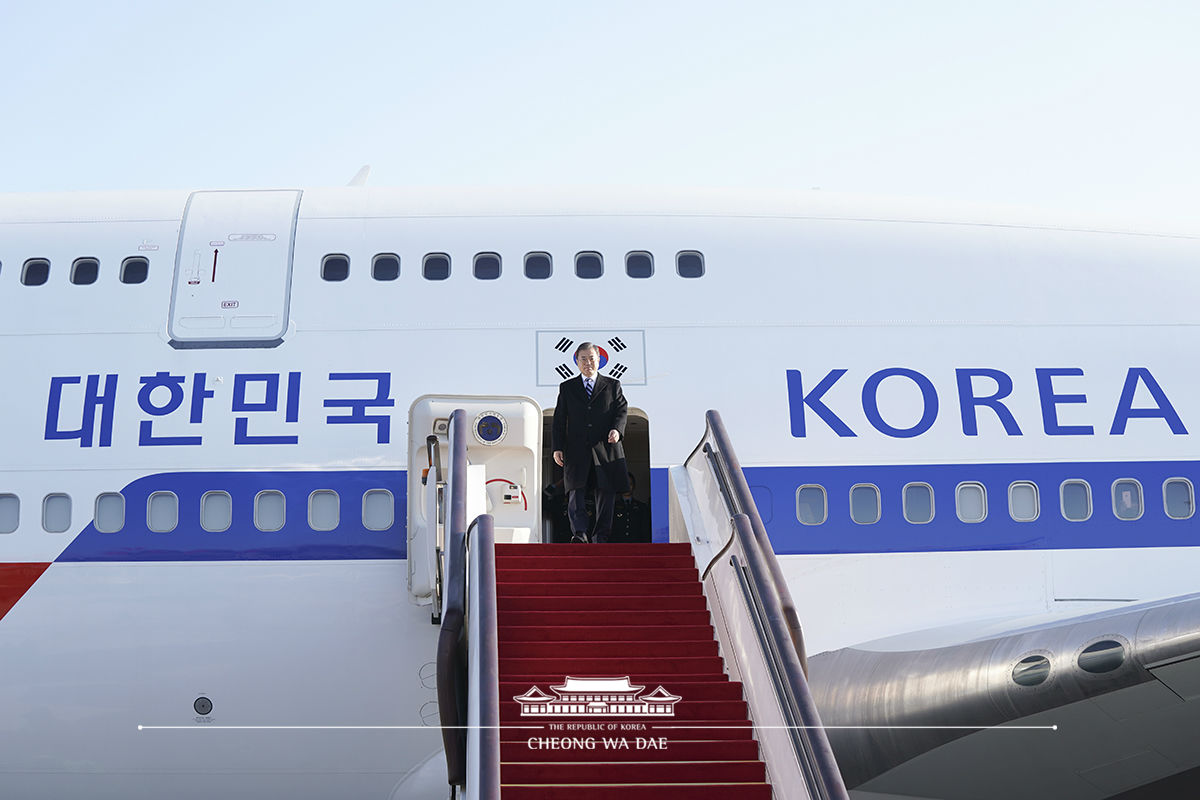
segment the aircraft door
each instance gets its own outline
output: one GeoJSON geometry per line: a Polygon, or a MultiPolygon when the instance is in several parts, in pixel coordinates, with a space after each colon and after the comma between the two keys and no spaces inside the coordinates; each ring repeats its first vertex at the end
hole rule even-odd
{"type": "MultiPolygon", "coordinates": [[[[623,444],[632,488],[630,493],[616,497],[611,541],[615,543],[647,543],[652,541],[651,512],[651,474],[648,414],[640,408],[630,405],[623,444]]],[[[553,408],[544,411],[542,467],[546,480],[543,496],[543,541],[562,543],[570,541],[571,533],[567,512],[567,498],[564,490],[563,470],[554,463],[552,456],[552,440],[553,408]]],[[[593,517],[590,497],[587,503],[589,515],[593,517]]]]}
{"type": "Polygon", "coordinates": [[[540,490],[541,480],[541,410],[532,398],[516,396],[485,396],[425,395],[410,406],[407,486],[408,560],[410,596],[420,604],[432,602],[442,550],[442,527],[437,515],[437,484],[445,481],[449,454],[449,416],[458,408],[466,412],[470,434],[467,445],[468,461],[467,523],[482,513],[493,515],[496,542],[533,543],[542,542],[540,490]],[[431,452],[429,436],[436,437],[436,452],[431,452]],[[442,474],[437,476],[439,462],[442,474]]]}
{"type": "Polygon", "coordinates": [[[274,190],[270,191],[205,191],[192,193],[185,209],[177,253],[168,328],[171,344],[177,348],[232,347],[271,347],[280,344],[288,326],[294,238],[301,195],[300,190],[274,190]]]}

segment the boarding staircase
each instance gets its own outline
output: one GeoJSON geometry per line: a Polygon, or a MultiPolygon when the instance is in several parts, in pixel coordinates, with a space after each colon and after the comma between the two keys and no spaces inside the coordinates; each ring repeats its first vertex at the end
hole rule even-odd
{"type": "Polygon", "coordinates": [[[709,411],[705,436],[685,463],[671,470],[671,543],[648,544],[565,545],[496,543],[492,516],[483,513],[466,525],[467,414],[456,410],[449,421],[443,609],[438,652],[438,695],[451,796],[488,800],[594,800],[612,798],[779,800],[847,800],[848,796],[808,690],[798,617],[719,414],[709,411]]]}
{"type": "Polygon", "coordinates": [[[602,798],[723,800],[731,790],[744,800],[768,800],[771,796],[739,683],[730,681],[724,669],[689,544],[496,545],[501,737],[501,790],[504,800],[598,800],[602,798]],[[517,698],[535,688],[550,695],[568,679],[590,678],[626,679],[644,695],[661,687],[681,700],[673,704],[671,717],[657,718],[621,713],[618,702],[592,701],[591,709],[562,714],[524,716],[517,698]]]}

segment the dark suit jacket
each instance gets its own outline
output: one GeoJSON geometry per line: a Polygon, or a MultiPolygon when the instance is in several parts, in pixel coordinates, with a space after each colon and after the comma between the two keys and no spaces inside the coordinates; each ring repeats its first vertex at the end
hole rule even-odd
{"type": "Polygon", "coordinates": [[[560,384],[552,425],[552,449],[563,451],[565,464],[564,477],[566,491],[585,488],[592,465],[596,467],[597,487],[603,490],[617,492],[628,490],[628,475],[622,443],[608,444],[607,439],[610,430],[617,430],[623,440],[627,418],[627,405],[619,380],[597,374],[592,397],[588,398],[581,376],[576,376],[560,384]]]}

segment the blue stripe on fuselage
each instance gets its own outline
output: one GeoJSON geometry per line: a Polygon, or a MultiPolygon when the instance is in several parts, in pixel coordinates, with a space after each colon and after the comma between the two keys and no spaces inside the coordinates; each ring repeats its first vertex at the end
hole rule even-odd
{"type": "MultiPolygon", "coordinates": [[[[1163,508],[1163,481],[1180,477],[1196,482],[1200,464],[1185,462],[1080,462],[1013,464],[786,467],[749,467],[744,470],[776,552],[782,554],[816,554],[1192,546],[1200,544],[1200,518],[1170,519],[1163,508]],[[1063,480],[1084,479],[1092,486],[1092,518],[1082,522],[1065,521],[1060,511],[1059,491],[1063,480]],[[987,489],[988,515],[982,523],[962,523],[955,512],[955,490],[961,482],[978,482],[987,489]],[[934,519],[925,525],[905,522],[902,509],[903,487],[909,483],[927,483],[934,489],[934,519]],[[796,515],[796,490],[807,483],[824,486],[828,499],[828,520],[820,525],[800,525],[796,515]],[[863,526],[850,520],[849,496],[852,485],[873,484],[880,488],[882,516],[878,523],[863,526]],[[1112,509],[1112,483],[1127,477],[1142,484],[1144,514],[1135,521],[1118,520],[1112,509]],[[1032,522],[1014,522],[1008,511],[1008,488],[1015,480],[1033,482],[1039,489],[1040,515],[1032,522]]],[[[126,526],[118,533],[100,533],[91,522],[59,555],[58,562],[402,559],[407,556],[405,471],[317,471],[163,473],[140,478],[125,488],[126,526]],[[200,498],[207,491],[226,491],[232,497],[233,523],[226,532],[208,532],[199,527],[200,498]],[[395,498],[394,522],[386,531],[365,529],[361,512],[363,494],[370,489],[388,489],[395,498]],[[308,495],[320,489],[336,491],[340,498],[340,521],[335,531],[314,531],[308,524],[308,495]],[[279,490],[286,498],[286,523],[280,531],[258,531],[254,524],[254,498],[263,490],[279,490]],[[150,494],[170,491],[179,497],[179,524],[166,534],[149,530],[145,517],[150,494]]],[[[651,498],[654,542],[669,540],[669,479],[665,467],[651,470],[651,498]]]]}
{"type": "Polygon", "coordinates": [[[820,554],[992,550],[1160,547],[1200,545],[1200,518],[1171,519],[1164,509],[1163,484],[1169,478],[1186,478],[1195,485],[1200,466],[1192,461],[1156,462],[1084,462],[808,467],[756,467],[744,469],[777,554],[820,554]],[[1092,515],[1085,521],[1067,521],[1061,512],[1060,485],[1069,479],[1087,480],[1092,492],[1092,515]],[[828,495],[828,519],[822,525],[803,525],[797,520],[796,495],[800,485],[822,484],[828,495]],[[934,519],[924,525],[905,521],[902,506],[903,487],[910,483],[928,483],[934,491],[934,519]],[[878,485],[881,497],[881,520],[875,524],[856,524],[850,518],[850,489],[857,484],[878,485]],[[959,520],[955,505],[956,488],[963,482],[981,483],[987,491],[987,518],[981,522],[969,523],[959,520]],[[1137,520],[1118,520],[1113,509],[1113,483],[1120,479],[1136,479],[1142,486],[1143,515],[1137,520]],[[1018,522],[1009,515],[1009,486],[1021,480],[1038,486],[1040,514],[1034,521],[1018,522]]]}
{"type": "Polygon", "coordinates": [[[402,471],[336,471],[224,472],[188,472],[155,474],[135,480],[121,491],[125,498],[125,527],[117,533],[100,533],[92,521],[59,556],[57,562],[102,561],[193,561],[403,559],[406,553],[406,473],[402,471]],[[363,493],[374,488],[390,490],[396,500],[392,526],[384,530],[367,530],[362,523],[363,493]],[[200,527],[200,498],[208,491],[226,491],[232,498],[232,525],[224,532],[207,532],[200,527]],[[308,525],[308,498],[316,490],[336,490],[340,500],[339,523],[334,531],[315,531],[308,525]],[[285,524],[279,531],[260,531],[254,525],[254,501],[259,491],[278,490],[285,496],[285,524]],[[153,532],[147,525],[149,495],[156,492],[173,492],[179,499],[179,524],[170,532],[153,532]]]}

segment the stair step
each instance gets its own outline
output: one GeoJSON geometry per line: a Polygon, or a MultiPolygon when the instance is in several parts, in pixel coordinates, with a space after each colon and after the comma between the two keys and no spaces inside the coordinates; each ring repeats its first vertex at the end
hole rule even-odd
{"type": "MultiPolygon", "coordinates": [[[[627,755],[638,752],[639,737],[611,736],[609,741],[626,741],[629,749],[607,749],[613,763],[542,763],[530,762],[501,764],[501,784],[567,784],[690,783],[697,784],[725,782],[765,782],[765,765],[756,759],[749,761],[707,761],[702,763],[674,761],[660,762],[622,761],[627,755]]],[[[606,749],[599,740],[596,749],[606,749]]],[[[668,742],[663,752],[670,752],[668,742]]],[[[652,741],[642,737],[641,743],[652,741]]]]}
{"type": "Polygon", "coordinates": [[[618,797],[622,800],[730,800],[731,796],[743,800],[771,800],[772,792],[770,785],[763,783],[715,783],[710,785],[680,784],[571,785],[530,785],[502,784],[502,797],[506,800],[613,800],[618,797]]]}
{"type": "Polygon", "coordinates": [[[562,627],[587,628],[589,637],[596,628],[615,626],[677,627],[696,626],[706,626],[711,630],[710,614],[705,610],[676,611],[650,609],[617,611],[602,610],[588,611],[507,611],[498,613],[498,624],[501,629],[516,629],[538,626],[548,628],[562,627]]]}
{"type": "Polygon", "coordinates": [[[512,555],[538,555],[547,557],[571,551],[579,551],[607,556],[643,555],[691,555],[691,543],[614,543],[581,545],[569,543],[557,544],[530,544],[497,543],[495,547],[497,558],[512,555]]]}
{"type": "MultiPolygon", "coordinates": [[[[630,736],[655,737],[667,737],[669,741],[725,741],[732,740],[753,741],[753,727],[749,720],[656,720],[647,722],[642,720],[617,720],[619,734],[630,736]],[[619,726],[637,726],[623,729],[619,726]]],[[[553,719],[543,723],[530,719],[503,723],[500,728],[500,741],[526,743],[530,738],[547,737],[582,737],[608,735],[607,724],[614,720],[598,719],[568,722],[567,730],[551,731],[548,724],[556,724],[553,719]],[[582,723],[589,723],[603,728],[590,729],[582,723]]]]}
{"type": "MultiPolygon", "coordinates": [[[[631,684],[651,690],[660,685],[672,693],[681,696],[688,701],[743,700],[743,689],[740,683],[729,681],[710,681],[706,682],[680,681],[670,675],[644,680],[631,678],[631,684]]],[[[506,680],[499,684],[499,697],[503,700],[524,694],[534,685],[548,692],[552,692],[554,686],[563,686],[565,676],[556,676],[546,680],[529,682],[506,680]]]]}
{"type": "Polygon", "coordinates": [[[677,555],[596,555],[585,549],[558,551],[547,554],[522,552],[508,555],[497,553],[497,569],[543,569],[559,567],[583,569],[619,569],[623,568],[652,569],[695,568],[695,560],[691,554],[677,555]]]}
{"type": "Polygon", "coordinates": [[[647,569],[625,566],[619,568],[603,569],[586,567],[582,568],[560,565],[549,565],[541,569],[516,569],[497,564],[496,570],[497,582],[505,584],[520,583],[571,583],[603,584],[620,583],[644,583],[649,585],[671,583],[697,583],[698,573],[694,566],[681,568],[647,569]]]}
{"type": "MultiPolygon", "coordinates": [[[[685,673],[668,674],[660,672],[641,673],[633,671],[628,673],[621,673],[618,677],[628,676],[633,684],[653,686],[663,685],[668,688],[677,687],[686,689],[690,685],[722,684],[735,685],[723,672],[685,673]]],[[[545,687],[552,685],[562,685],[565,677],[588,678],[611,678],[613,675],[600,675],[591,670],[584,670],[574,673],[549,673],[535,670],[527,673],[506,673],[501,676],[502,684],[525,684],[523,691],[534,685],[545,687]]]]}
{"type": "MultiPolygon", "coordinates": [[[[751,739],[696,741],[688,740],[670,741],[667,750],[622,751],[616,757],[623,761],[641,760],[650,763],[658,761],[745,761],[759,759],[758,743],[751,739]]],[[[610,762],[614,757],[612,751],[597,749],[547,750],[530,748],[526,740],[501,742],[501,761],[505,763],[523,762],[527,761],[544,763],[563,762],[610,762]]],[[[630,732],[619,732],[619,735],[629,736],[630,732]]],[[[645,733],[633,732],[644,737],[645,733]]]]}
{"type": "Polygon", "coordinates": [[[724,675],[721,659],[716,655],[705,657],[588,657],[501,657],[499,661],[500,680],[507,680],[507,676],[535,674],[622,676],[634,673],[678,673],[724,675]]]}
{"type": "MultiPolygon", "coordinates": [[[[551,717],[543,715],[522,716],[520,704],[501,695],[500,718],[502,723],[522,724],[530,722],[539,723],[599,722],[606,723],[661,721],[662,717],[592,714],[584,713],[555,715],[551,717]]],[[[672,720],[707,720],[744,721],[747,715],[747,704],[740,699],[732,700],[693,700],[684,696],[684,700],[675,704],[672,720]]]]}
{"type": "Polygon", "coordinates": [[[582,627],[573,625],[545,625],[509,626],[501,624],[499,628],[499,640],[506,642],[573,642],[577,641],[598,642],[654,642],[712,640],[714,631],[710,625],[684,625],[662,626],[638,625],[615,625],[582,627]]]}
{"type": "Polygon", "coordinates": [[[705,657],[718,655],[718,644],[713,638],[706,640],[668,641],[507,641],[500,639],[499,656],[502,661],[507,658],[624,658],[628,660],[646,657],[656,658],[679,657],[705,657]]]}
{"type": "Polygon", "coordinates": [[[600,595],[606,597],[636,595],[647,597],[690,596],[703,597],[701,584],[697,580],[676,582],[650,583],[639,581],[590,582],[580,581],[563,581],[556,575],[553,581],[542,580],[531,582],[506,582],[497,577],[497,595],[500,600],[507,597],[560,596],[572,597],[600,595]]]}
{"type": "Polygon", "coordinates": [[[638,611],[660,610],[665,611],[707,611],[706,600],[702,592],[688,595],[648,596],[640,591],[616,597],[598,597],[591,594],[573,594],[569,596],[549,594],[517,596],[499,596],[497,602],[498,612],[502,615],[508,611],[638,611]]]}

